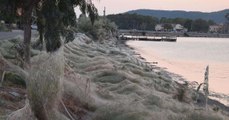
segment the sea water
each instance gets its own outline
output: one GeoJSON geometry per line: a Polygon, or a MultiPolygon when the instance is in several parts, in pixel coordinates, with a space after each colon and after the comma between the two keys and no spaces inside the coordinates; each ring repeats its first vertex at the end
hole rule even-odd
{"type": "Polygon", "coordinates": [[[212,91],[229,95],[229,38],[206,38],[178,37],[176,42],[161,42],[139,41],[128,41],[127,44],[132,47],[138,52],[149,62],[158,62],[157,66],[167,69],[167,71],[181,75],[185,79],[189,81],[196,81],[201,84],[204,80],[204,73],[207,65],[209,65],[209,87],[210,91],[212,91]]]}

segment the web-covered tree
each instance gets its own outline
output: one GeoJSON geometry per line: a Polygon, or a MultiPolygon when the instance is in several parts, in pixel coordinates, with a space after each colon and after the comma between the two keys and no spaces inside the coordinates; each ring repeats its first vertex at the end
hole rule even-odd
{"type": "MultiPolygon", "coordinates": [[[[61,39],[62,37],[69,41],[74,39],[72,28],[75,25],[76,19],[74,11],[74,7],[79,6],[82,12],[88,14],[92,21],[94,21],[97,15],[97,10],[91,0],[14,0],[11,5],[15,5],[15,9],[12,10],[17,13],[17,15],[23,18],[24,38],[24,44],[25,68],[29,70],[19,70],[25,72],[25,76],[27,88],[27,93],[30,106],[26,106],[23,108],[30,108],[37,120],[47,120],[53,117],[58,117],[59,114],[54,113],[55,109],[52,108],[57,104],[51,101],[55,101],[54,98],[58,100],[58,94],[61,89],[61,76],[63,72],[64,65],[63,58],[61,58],[57,55],[53,57],[48,56],[51,54],[42,54],[41,58],[48,58],[52,59],[48,62],[52,65],[50,65],[39,59],[36,64],[30,65],[30,57],[31,35],[31,25],[33,12],[36,11],[38,12],[34,15],[38,17],[38,29],[43,38],[46,42],[47,46],[46,47],[48,52],[53,52],[57,50],[61,45],[61,39]],[[57,64],[61,62],[61,65],[57,64]],[[56,116],[52,116],[55,114],[56,116]],[[48,69],[44,68],[47,67],[48,69]],[[48,114],[53,113],[54,114],[48,114]]],[[[12,119],[21,119],[16,116],[18,115],[19,114],[12,114],[12,119]]],[[[0,6],[4,6],[5,2],[1,2],[0,6]]],[[[25,114],[21,114],[25,116],[25,114]]],[[[8,62],[5,63],[8,64],[8,62]]]]}
{"type": "Polygon", "coordinates": [[[76,26],[76,15],[74,11],[74,6],[79,6],[80,9],[82,13],[87,14],[88,14],[92,22],[93,23],[97,16],[97,10],[91,0],[61,0],[57,2],[52,0],[45,0],[47,1],[42,1],[38,7],[37,13],[38,15],[38,26],[40,37],[40,42],[44,41],[43,39],[43,35],[46,43],[46,48],[48,52],[50,52],[54,51],[60,47],[61,43],[60,36],[64,37],[65,38],[65,42],[72,41],[74,38],[74,29],[76,26]]]}
{"type": "MultiPolygon", "coordinates": [[[[31,30],[32,14],[36,9],[36,14],[35,14],[38,19],[37,21],[38,29],[40,36],[40,40],[43,41],[45,40],[46,46],[47,51],[50,52],[57,50],[60,46],[61,45],[61,41],[60,37],[62,36],[66,39],[65,42],[73,40],[73,34],[74,32],[72,28],[76,25],[76,16],[74,10],[74,9],[77,5],[83,13],[87,13],[91,19],[92,23],[93,23],[97,16],[97,10],[91,0],[1,0],[0,6],[7,6],[7,8],[11,8],[8,10],[13,13],[18,13],[16,14],[12,14],[12,18],[15,16],[19,16],[24,19],[22,19],[23,26],[24,32],[24,56],[26,65],[24,66],[29,66],[30,64],[30,60],[31,30]]],[[[2,11],[4,10],[0,9],[0,13],[4,12],[2,11]]]]}

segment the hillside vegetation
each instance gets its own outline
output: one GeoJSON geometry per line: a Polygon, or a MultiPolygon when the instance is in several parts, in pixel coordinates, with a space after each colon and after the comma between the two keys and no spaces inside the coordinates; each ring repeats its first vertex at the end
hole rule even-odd
{"type": "Polygon", "coordinates": [[[209,28],[210,25],[214,25],[216,24],[214,21],[210,20],[196,19],[194,20],[181,17],[179,18],[168,18],[166,17],[158,18],[151,16],[147,15],[143,15],[136,13],[130,14],[132,13],[123,13],[125,14],[108,15],[107,18],[112,21],[116,23],[119,29],[126,29],[133,30],[131,29],[144,30],[155,30],[155,26],[158,24],[159,24],[163,25],[164,29],[169,31],[173,30],[173,25],[178,24],[182,25],[185,28],[190,32],[208,32],[209,28]]]}
{"type": "Polygon", "coordinates": [[[229,9],[222,10],[220,11],[210,12],[206,12],[190,11],[182,11],[176,10],[172,11],[166,10],[155,10],[143,9],[140,9],[136,10],[128,11],[127,13],[133,14],[134,13],[141,15],[153,16],[154,17],[159,18],[159,19],[164,17],[167,18],[182,18],[195,20],[196,19],[210,20],[212,20],[216,22],[217,23],[224,23],[226,21],[225,16],[228,12],[229,14],[229,9]]]}

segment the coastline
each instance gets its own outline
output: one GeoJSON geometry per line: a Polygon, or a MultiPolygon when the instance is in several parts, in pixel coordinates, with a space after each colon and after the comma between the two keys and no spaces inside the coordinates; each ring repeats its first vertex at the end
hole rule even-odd
{"type": "Polygon", "coordinates": [[[119,30],[121,34],[130,35],[142,35],[142,33],[145,33],[145,35],[154,36],[168,36],[183,37],[203,37],[218,38],[229,38],[229,34],[227,33],[209,33],[193,32],[166,32],[160,31],[162,32],[155,31],[151,31],[139,30],[135,31],[131,30],[119,30]]]}
{"type": "MultiPolygon", "coordinates": [[[[152,57],[156,57],[153,61],[147,61],[147,58],[145,58],[144,54],[140,53],[143,52],[137,48],[127,44],[128,41],[124,41],[123,44],[125,44],[125,48],[126,47],[132,51],[136,54],[135,57],[144,61],[147,63],[152,64],[150,65],[154,68],[152,69],[154,72],[158,72],[159,71],[163,73],[163,75],[168,77],[172,80],[176,82],[181,85],[186,83],[187,82],[192,82],[190,81],[189,81],[181,75],[173,72],[169,70],[165,67],[161,67],[157,65],[157,64],[162,61],[160,59],[155,56],[152,57]]],[[[208,105],[212,106],[216,105],[221,109],[226,111],[229,112],[229,106],[227,105],[225,105],[229,102],[224,99],[221,98],[226,95],[220,93],[214,92],[213,92],[211,97],[210,95],[209,98],[208,105]]],[[[200,94],[199,99],[202,101],[204,101],[205,98],[203,93],[202,92],[198,93],[200,94]]],[[[203,106],[205,105],[202,103],[194,103],[198,106],[204,107],[203,106]]],[[[191,89],[195,90],[194,88],[191,89]]]]}

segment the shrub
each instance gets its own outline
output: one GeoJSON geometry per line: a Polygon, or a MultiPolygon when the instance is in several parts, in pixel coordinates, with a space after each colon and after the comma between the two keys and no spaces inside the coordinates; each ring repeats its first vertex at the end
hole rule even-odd
{"type": "Polygon", "coordinates": [[[104,72],[96,76],[95,76],[94,80],[95,82],[110,83],[115,84],[120,82],[124,80],[125,79],[127,78],[123,75],[117,72],[113,71],[107,71],[105,72],[104,72]]]}
{"type": "Polygon", "coordinates": [[[11,73],[6,73],[4,78],[5,82],[9,82],[14,85],[18,85],[24,87],[25,89],[26,85],[25,80],[23,79],[19,76],[15,74],[11,73]]]}
{"type": "Polygon", "coordinates": [[[140,110],[137,110],[140,108],[133,105],[129,105],[117,104],[115,105],[108,105],[97,110],[95,116],[93,120],[144,120],[144,117],[148,116],[147,115],[147,113],[140,110]],[[135,106],[135,108],[133,107],[135,106]]]}
{"type": "Polygon", "coordinates": [[[187,84],[183,84],[179,85],[179,88],[178,86],[177,91],[174,97],[175,98],[179,100],[180,102],[184,102],[188,103],[192,102],[193,98],[192,100],[192,90],[188,88],[188,82],[187,84]]]}
{"type": "Polygon", "coordinates": [[[58,114],[54,115],[54,111],[57,103],[60,98],[60,92],[62,88],[62,84],[64,68],[64,57],[62,53],[62,47],[58,52],[50,54],[46,53],[44,53],[34,57],[31,61],[32,66],[29,70],[29,77],[27,83],[27,88],[29,101],[33,112],[35,116],[39,119],[49,118],[57,115],[58,114]]]}
{"type": "Polygon", "coordinates": [[[89,18],[88,18],[83,15],[81,15],[79,19],[78,26],[79,31],[84,33],[89,36],[97,40],[98,40],[102,41],[100,40],[110,39],[108,38],[113,37],[117,35],[117,25],[116,27],[115,23],[109,21],[108,19],[104,18],[100,18],[94,22],[94,24],[92,25],[89,18]]]}
{"type": "Polygon", "coordinates": [[[144,104],[147,106],[151,106],[155,105],[159,107],[161,107],[163,103],[163,100],[159,97],[155,95],[150,95],[146,97],[144,101],[144,104]]]}
{"type": "Polygon", "coordinates": [[[222,117],[218,115],[213,113],[203,112],[193,112],[189,114],[188,113],[186,120],[223,120],[223,118],[222,117]]]}
{"type": "Polygon", "coordinates": [[[0,24],[0,31],[9,31],[9,30],[5,24],[1,23],[0,24]]]}

